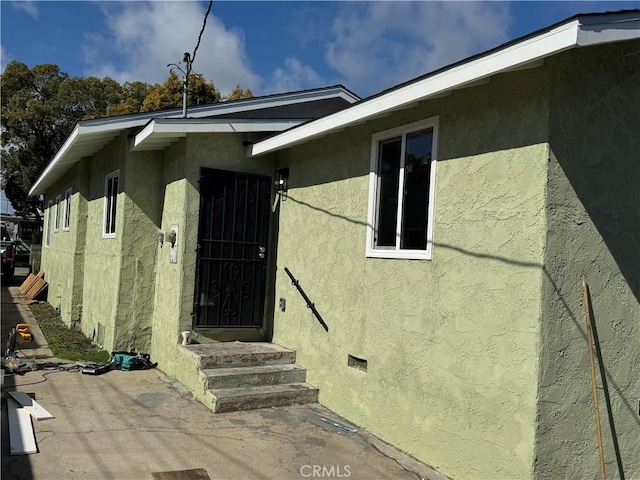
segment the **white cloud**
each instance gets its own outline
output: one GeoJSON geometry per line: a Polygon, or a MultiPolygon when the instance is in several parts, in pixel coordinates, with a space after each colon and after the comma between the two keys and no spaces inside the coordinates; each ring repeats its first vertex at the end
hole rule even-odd
{"type": "MultiPolygon", "coordinates": [[[[202,2],[124,2],[103,4],[103,11],[106,17],[106,33],[86,35],[85,59],[90,66],[86,74],[100,76],[108,75],[121,82],[138,80],[153,83],[162,83],[170,73],[167,64],[181,62],[184,52],[193,53],[202,25],[205,11],[202,2]]],[[[241,30],[227,29],[211,12],[207,20],[207,24],[195,59],[193,71],[204,75],[207,81],[212,81],[223,94],[229,93],[238,83],[244,88],[255,89],[260,83],[260,79],[249,66],[244,49],[244,38],[241,30]]]]}
{"type": "Polygon", "coordinates": [[[23,0],[18,1],[12,1],[11,3],[12,7],[18,10],[22,10],[33,18],[37,19],[39,15],[39,10],[33,1],[23,0]]]}
{"type": "Polygon", "coordinates": [[[501,2],[358,2],[346,4],[334,19],[331,29],[332,38],[326,45],[325,60],[343,79],[345,85],[362,95],[369,95],[504,42],[508,39],[508,30],[513,20],[509,12],[509,4],[501,2]]]}
{"type": "Polygon", "coordinates": [[[13,60],[13,58],[5,48],[4,46],[0,45],[0,71],[3,73],[8,63],[13,60]]]}
{"type": "Polygon", "coordinates": [[[301,61],[295,58],[287,58],[284,62],[284,66],[275,70],[272,74],[266,90],[271,93],[285,92],[319,87],[323,82],[315,70],[311,67],[302,63],[301,61]]]}
{"type": "MultiPolygon", "coordinates": [[[[301,22],[306,38],[297,52],[282,53],[281,65],[272,71],[256,73],[247,58],[243,31],[227,27],[211,11],[194,66],[194,71],[202,74],[224,94],[229,93],[238,84],[259,94],[311,88],[340,82],[364,97],[506,41],[512,21],[507,2],[347,2],[335,4],[323,3],[311,20],[304,14],[309,23],[301,22]],[[317,47],[323,51],[326,65],[321,65],[303,56],[302,49],[308,52],[317,47]]],[[[90,68],[84,72],[88,75],[111,76],[120,82],[139,80],[154,83],[164,82],[170,71],[166,64],[179,62],[186,51],[192,52],[202,25],[206,5],[202,2],[106,2],[101,4],[106,26],[101,33],[87,34],[83,53],[90,68]]],[[[275,45],[271,54],[277,57],[281,53],[275,45]]],[[[308,5],[300,10],[308,13],[308,5]]]]}

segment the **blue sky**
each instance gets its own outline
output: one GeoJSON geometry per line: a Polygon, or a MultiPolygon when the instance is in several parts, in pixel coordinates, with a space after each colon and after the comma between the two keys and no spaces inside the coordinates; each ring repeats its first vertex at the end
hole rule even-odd
{"type": "MultiPolygon", "coordinates": [[[[225,94],[239,84],[259,95],[342,83],[357,94],[365,97],[417,76],[549,25],[577,13],[639,8],[640,1],[578,2],[264,2],[215,1],[193,69],[210,80],[225,94]]],[[[72,76],[110,76],[120,82],[139,80],[157,84],[165,80],[169,71],[166,65],[180,60],[184,51],[193,52],[208,2],[177,1],[129,2],[67,1],[2,1],[1,6],[1,68],[10,60],[20,60],[31,67],[41,63],[55,63],[72,76]]]]}

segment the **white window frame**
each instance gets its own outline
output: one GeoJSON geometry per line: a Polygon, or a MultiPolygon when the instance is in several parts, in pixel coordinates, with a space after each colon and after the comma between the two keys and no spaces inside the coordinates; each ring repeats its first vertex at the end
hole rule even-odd
{"type": "Polygon", "coordinates": [[[70,229],[71,210],[71,206],[72,188],[68,188],[65,193],[65,207],[63,225],[63,231],[69,231],[70,229]]]}
{"type": "MultiPolygon", "coordinates": [[[[111,201],[115,201],[115,215],[117,219],[118,207],[118,203],[117,201],[120,190],[120,177],[119,170],[112,172],[105,176],[104,187],[104,198],[103,217],[102,238],[116,238],[117,221],[112,232],[107,232],[107,224],[111,214],[110,210],[111,201]],[[108,188],[109,182],[116,178],[118,179],[118,188],[112,199],[108,198],[108,188]]],[[[113,221],[109,223],[113,226],[113,221]]]]}
{"type": "Polygon", "coordinates": [[[56,197],[55,204],[56,202],[55,211],[54,232],[58,232],[60,228],[60,213],[61,195],[57,195],[56,197]]]}
{"type": "Polygon", "coordinates": [[[50,242],[50,235],[52,226],[52,222],[51,222],[53,202],[54,201],[50,200],[48,202],[47,213],[46,228],[44,242],[45,240],[45,246],[49,248],[50,242]]]}
{"type": "Polygon", "coordinates": [[[439,117],[437,116],[377,133],[372,134],[369,185],[368,216],[366,242],[366,257],[375,258],[389,258],[431,260],[432,256],[435,195],[436,179],[436,169],[438,145],[438,135],[439,117]],[[400,249],[400,231],[402,219],[402,193],[404,186],[404,175],[406,135],[425,129],[433,129],[432,152],[428,198],[427,219],[427,244],[425,250],[405,249],[400,249]],[[400,178],[398,192],[399,199],[398,204],[396,243],[395,247],[375,248],[375,240],[378,217],[378,151],[380,143],[398,136],[402,136],[402,144],[400,164],[400,178]]]}

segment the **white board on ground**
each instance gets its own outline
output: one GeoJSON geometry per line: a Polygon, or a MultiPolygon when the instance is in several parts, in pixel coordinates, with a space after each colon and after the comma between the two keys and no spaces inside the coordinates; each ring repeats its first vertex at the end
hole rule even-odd
{"type": "Polygon", "coordinates": [[[56,418],[32,398],[28,395],[22,392],[8,392],[25,410],[38,420],[52,419],[56,418]]]}
{"type": "Polygon", "coordinates": [[[10,454],[14,455],[38,453],[32,422],[31,415],[17,402],[8,397],[7,402],[9,425],[10,447],[10,454]]]}

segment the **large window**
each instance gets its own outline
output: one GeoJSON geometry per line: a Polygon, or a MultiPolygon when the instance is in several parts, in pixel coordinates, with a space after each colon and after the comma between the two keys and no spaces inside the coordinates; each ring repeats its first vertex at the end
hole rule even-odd
{"type": "Polygon", "coordinates": [[[63,230],[69,231],[70,227],[71,207],[71,202],[72,190],[71,188],[66,191],[65,196],[65,211],[63,225],[63,230]]]}
{"type": "Polygon", "coordinates": [[[437,132],[437,117],[375,134],[372,138],[372,144],[367,245],[367,257],[431,259],[437,132]]]}
{"type": "Polygon", "coordinates": [[[115,171],[105,177],[104,217],[103,218],[103,238],[115,238],[116,233],[117,201],[119,182],[119,171],[115,171]]]}

